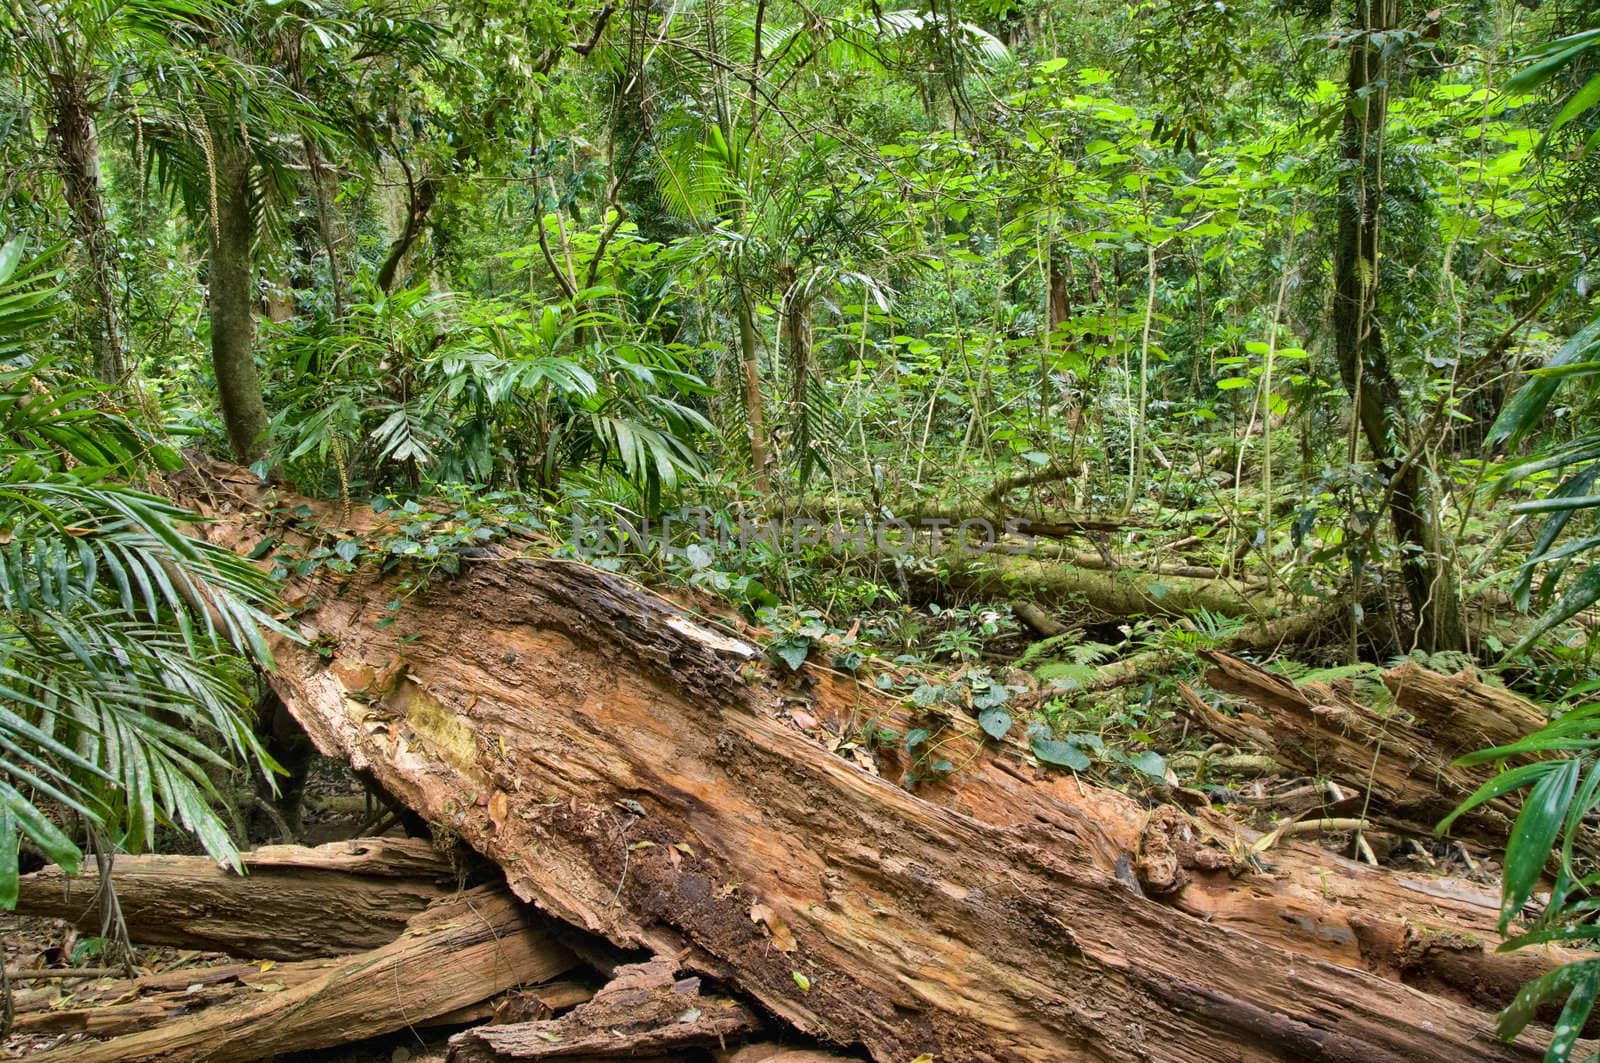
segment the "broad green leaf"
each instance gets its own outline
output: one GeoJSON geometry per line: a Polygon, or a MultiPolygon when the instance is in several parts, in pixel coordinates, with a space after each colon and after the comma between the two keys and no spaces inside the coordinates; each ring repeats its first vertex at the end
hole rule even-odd
{"type": "MultiPolygon", "coordinates": [[[[1600,958],[1567,964],[1525,984],[1512,1001],[1499,1015],[1496,1034],[1503,1040],[1510,1040],[1522,1031],[1535,1017],[1539,1008],[1548,1001],[1572,993],[1582,987],[1600,984],[1600,958]]],[[[1593,1004],[1594,992],[1592,988],[1588,991],[1589,1005],[1593,1004]]],[[[1578,1022],[1579,1030],[1584,1023],[1578,1022]]],[[[1565,1008],[1562,1017],[1566,1019],[1565,1008]]]]}
{"type": "Polygon", "coordinates": [[[1147,750],[1129,759],[1129,764],[1144,774],[1157,781],[1164,781],[1166,777],[1166,763],[1161,754],[1153,750],[1147,750]]]}
{"type": "Polygon", "coordinates": [[[1078,747],[1067,742],[1051,739],[1041,736],[1035,736],[1030,743],[1032,751],[1041,762],[1081,771],[1087,769],[1091,763],[1090,758],[1078,747]]]}
{"type": "Polygon", "coordinates": [[[1012,726],[1012,716],[1005,708],[996,707],[983,710],[978,717],[979,724],[986,734],[997,741],[1004,738],[1012,726]]]}
{"type": "Polygon", "coordinates": [[[15,908],[19,895],[19,825],[8,809],[0,809],[0,910],[10,911],[15,908]]]}

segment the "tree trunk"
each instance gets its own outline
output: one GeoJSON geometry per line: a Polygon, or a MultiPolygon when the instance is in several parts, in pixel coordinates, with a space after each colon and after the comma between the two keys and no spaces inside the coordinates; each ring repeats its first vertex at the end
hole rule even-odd
{"type": "Polygon", "coordinates": [[[1341,170],[1338,184],[1333,313],[1336,351],[1342,380],[1352,397],[1360,430],[1388,485],[1390,515],[1404,556],[1401,568],[1416,627],[1416,644],[1431,652],[1466,649],[1467,639],[1459,608],[1457,582],[1423,486],[1417,455],[1402,454],[1405,402],[1389,365],[1378,316],[1380,215],[1383,196],[1382,173],[1388,90],[1395,71],[1371,36],[1393,30],[1398,16],[1398,0],[1355,0],[1356,22],[1364,32],[1350,47],[1344,122],[1339,147],[1341,170]]]}
{"type": "MultiPolygon", "coordinates": [[[[376,283],[383,292],[391,292],[397,280],[408,279],[411,272],[409,263],[413,249],[425,229],[427,217],[438,195],[441,181],[431,176],[425,176],[413,186],[408,185],[407,201],[402,208],[403,216],[399,222],[399,229],[376,276],[376,283]]],[[[407,181],[411,180],[407,169],[407,181]]]]}
{"type": "MultiPolygon", "coordinates": [[[[1147,810],[1132,798],[1042,770],[1016,741],[977,747],[971,720],[910,718],[904,705],[826,669],[792,676],[766,669],[756,645],[709,629],[617,578],[579,564],[501,556],[412,596],[394,624],[376,628],[399,574],[347,580],[325,570],[289,589],[320,638],[316,650],[280,641],[274,686],[320,748],[373,772],[391,793],[502,865],[513,890],[560,919],[718,979],[802,1031],[898,1063],[925,1053],[960,1060],[1172,1059],[1534,1060],[1531,1043],[1498,1044],[1486,1006],[1505,1000],[1505,959],[1544,970],[1554,954],[1493,955],[1495,897],[1478,887],[1369,868],[1290,841],[1271,848],[1269,875],[1239,856],[1258,835],[1209,811],[1147,810]],[[962,767],[945,779],[928,778],[901,748],[863,735],[935,727],[941,755],[962,767]]],[[[292,534],[252,513],[214,514],[210,534],[244,552],[263,536],[292,534]]],[[[358,514],[354,524],[374,533],[386,517],[358,514]]]]}
{"type": "Polygon", "coordinates": [[[758,492],[763,498],[771,494],[758,357],[758,341],[748,294],[741,285],[737,296],[740,355],[743,376],[745,404],[753,471],[758,492]]]}
{"type": "Polygon", "coordinates": [[[812,470],[814,456],[812,431],[813,421],[810,400],[812,332],[810,318],[810,300],[806,293],[800,291],[792,270],[786,270],[784,279],[787,293],[780,309],[783,343],[790,367],[790,390],[796,465],[802,492],[812,470]]]}
{"type": "Polygon", "coordinates": [[[234,457],[247,466],[265,454],[268,422],[254,355],[252,242],[254,237],[250,160],[242,147],[233,140],[234,131],[213,126],[210,136],[214,145],[215,197],[209,235],[209,297],[212,358],[222,416],[234,457]]]}
{"type": "Polygon", "coordinates": [[[51,77],[53,112],[50,132],[63,182],[63,194],[72,215],[75,234],[84,254],[97,325],[95,352],[95,376],[104,383],[115,385],[125,384],[128,373],[118,301],[120,287],[116,240],[108,222],[101,182],[97,135],[87,86],[74,77],[57,73],[51,77]]]}
{"type": "MultiPolygon", "coordinates": [[[[311,848],[290,845],[265,847],[243,854],[249,874],[235,875],[204,856],[124,855],[113,861],[112,882],[131,938],[135,943],[222,952],[247,958],[296,960],[377,947],[397,937],[411,916],[448,895],[456,877],[448,862],[424,840],[370,839],[311,848]]],[[[21,878],[16,910],[19,914],[66,919],[86,932],[98,933],[101,919],[94,885],[76,884],[53,865],[21,878]]]]}

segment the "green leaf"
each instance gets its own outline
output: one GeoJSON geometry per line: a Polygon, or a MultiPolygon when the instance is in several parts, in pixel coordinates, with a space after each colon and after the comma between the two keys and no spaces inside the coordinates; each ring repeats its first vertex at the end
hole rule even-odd
{"type": "Polygon", "coordinates": [[[986,709],[979,713],[978,720],[980,726],[986,734],[996,741],[1003,739],[1012,727],[1012,716],[1005,708],[997,707],[986,709]]]}
{"type": "Polygon", "coordinates": [[[15,238],[0,246],[0,285],[4,284],[11,279],[21,259],[23,250],[23,244],[21,238],[15,238]]]}
{"type": "Polygon", "coordinates": [[[359,539],[352,538],[339,540],[334,547],[335,555],[347,562],[354,562],[361,552],[361,544],[359,539]]]}
{"type": "MultiPolygon", "coordinates": [[[[1500,773],[1486,782],[1436,826],[1435,835],[1443,835],[1460,816],[1484,803],[1540,780],[1559,766],[1557,761],[1542,761],[1536,763],[1519,766],[1500,773]]],[[[1463,758],[1457,763],[1466,763],[1469,758],[1463,758]]]]}
{"type": "Polygon", "coordinates": [[[1148,750],[1129,759],[1129,764],[1133,767],[1156,781],[1165,781],[1166,775],[1166,763],[1162,755],[1153,750],[1148,750]]]}
{"type": "Polygon", "coordinates": [[[801,637],[788,639],[775,643],[772,648],[777,655],[788,667],[792,671],[798,671],[804,663],[810,651],[811,643],[809,639],[801,637]]]}
{"type": "Polygon", "coordinates": [[[1600,601],[1600,565],[1591,564],[1577,577],[1553,606],[1544,613],[1507,656],[1514,657],[1523,653],[1552,628],[1600,601]]]}
{"type": "Polygon", "coordinates": [[[1575,758],[1559,762],[1559,767],[1542,778],[1531,790],[1514,825],[1506,848],[1500,923],[1502,931],[1525,905],[1538,881],[1567,815],[1568,807],[1580,775],[1582,762],[1575,758]]]}
{"type": "MultiPolygon", "coordinates": [[[[1514,444],[1533,430],[1546,411],[1560,383],[1558,379],[1547,377],[1534,377],[1526,382],[1512,397],[1494,422],[1486,439],[1486,446],[1492,448],[1514,444]]],[[[1596,318],[1577,333],[1546,363],[1546,368],[1559,368],[1584,360],[1600,343],[1600,318],[1596,318]]]]}
{"type": "Polygon", "coordinates": [[[0,809],[0,910],[10,911],[15,908],[19,895],[19,825],[8,809],[0,809]]]}
{"type": "Polygon", "coordinates": [[[1043,763],[1070,768],[1077,771],[1086,770],[1091,764],[1090,757],[1073,744],[1036,735],[1030,743],[1034,755],[1043,763]]]}
{"type": "MultiPolygon", "coordinates": [[[[1600,958],[1567,964],[1535,979],[1523,986],[1511,1003],[1498,1016],[1497,1035],[1507,1042],[1518,1035],[1535,1017],[1539,1008],[1551,999],[1579,992],[1585,1020],[1593,1003],[1595,990],[1590,986],[1600,986],[1600,958]],[[1588,1004],[1583,1006],[1585,996],[1588,1004]]],[[[1559,1025],[1564,1024],[1568,1017],[1565,1007],[1559,1025]]],[[[1574,1037],[1585,1023],[1579,1020],[1574,1037]]],[[[1560,1059],[1547,1054],[1546,1059],[1560,1059]]]]}

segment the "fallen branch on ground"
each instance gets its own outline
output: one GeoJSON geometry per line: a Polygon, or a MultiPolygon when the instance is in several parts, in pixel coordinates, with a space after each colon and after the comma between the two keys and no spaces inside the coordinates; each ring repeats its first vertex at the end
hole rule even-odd
{"type": "MultiPolygon", "coordinates": [[[[290,959],[337,955],[387,944],[403,930],[409,918],[450,893],[457,875],[447,858],[422,839],[361,839],[316,847],[268,846],[242,855],[249,873],[238,876],[204,856],[126,855],[115,858],[111,878],[133,942],[223,952],[243,958],[290,959]]],[[[54,865],[21,877],[17,913],[65,919],[87,932],[98,932],[100,917],[93,882],[70,880],[54,865]]]]}
{"type": "Polygon", "coordinates": [[[280,965],[275,992],[256,992],[185,1015],[180,1009],[150,1028],[107,1040],[77,1042],[33,1054],[37,1063],[182,1063],[203,1060],[213,1063],[243,1063],[279,1054],[340,1045],[426,1022],[516,986],[550,980],[577,963],[569,951],[553,941],[540,921],[498,887],[480,887],[414,915],[402,936],[381,948],[336,960],[280,965]]]}

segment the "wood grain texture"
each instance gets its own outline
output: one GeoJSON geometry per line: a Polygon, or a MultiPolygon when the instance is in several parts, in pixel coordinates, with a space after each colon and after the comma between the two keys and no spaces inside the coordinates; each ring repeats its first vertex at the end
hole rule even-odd
{"type": "MultiPolygon", "coordinates": [[[[409,918],[452,892],[454,875],[447,859],[424,840],[383,839],[332,843],[321,847],[272,846],[244,854],[248,874],[235,874],[203,856],[123,855],[113,861],[112,879],[132,940],[137,943],[224,952],[243,959],[297,959],[337,955],[387,944],[403,931],[409,918]]],[[[100,917],[94,881],[84,876],[69,878],[53,865],[20,878],[18,913],[65,919],[87,932],[99,932],[100,917]]]]}
{"type": "Polygon", "coordinates": [[[278,1054],[340,1045],[412,1026],[455,1011],[514,986],[548,980],[572,968],[576,959],[551,939],[541,923],[499,887],[479,887],[413,916],[403,934],[384,947],[332,961],[317,961],[305,979],[299,964],[286,964],[274,991],[255,991],[187,1015],[180,1009],[150,1028],[105,1040],[77,1042],[33,1054],[30,1058],[45,1063],[180,1063],[203,1060],[213,1063],[244,1063],[278,1054]]]}

